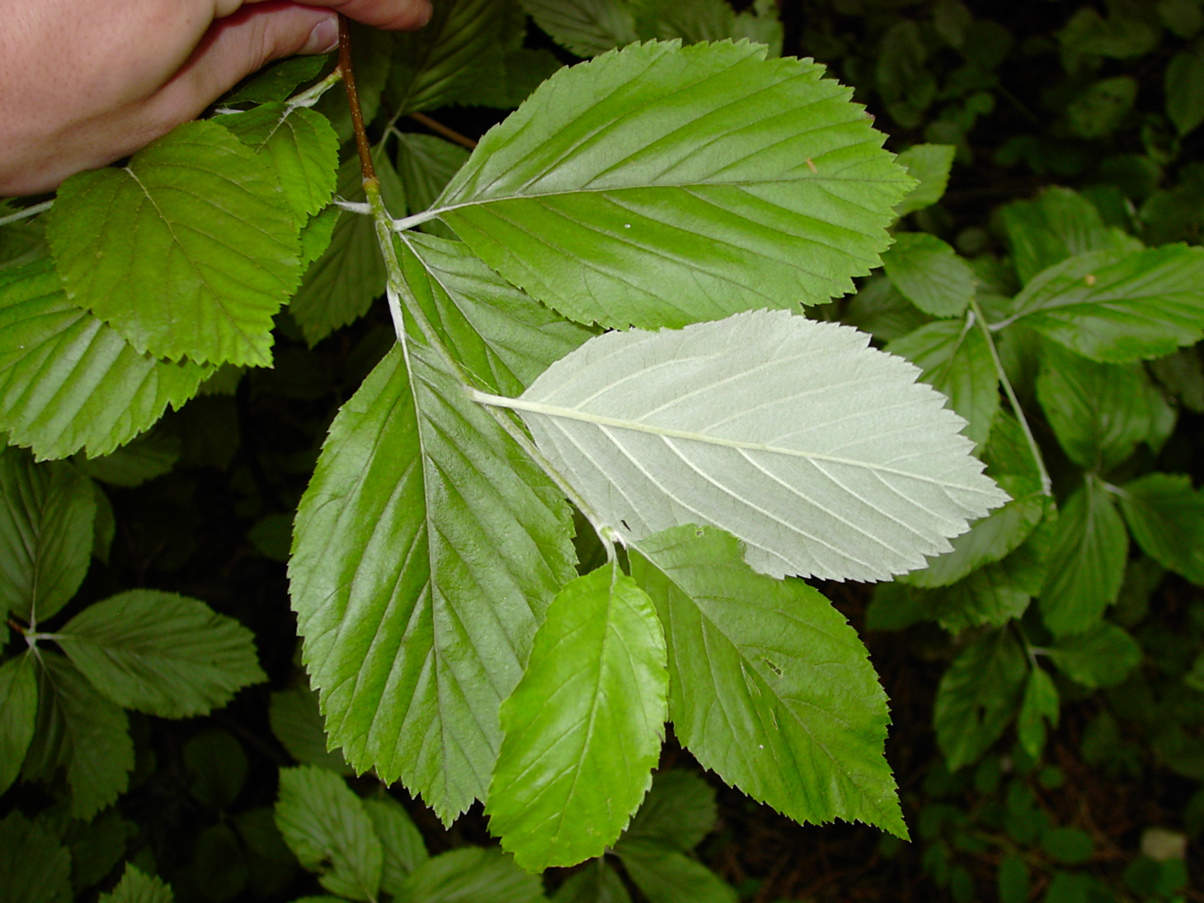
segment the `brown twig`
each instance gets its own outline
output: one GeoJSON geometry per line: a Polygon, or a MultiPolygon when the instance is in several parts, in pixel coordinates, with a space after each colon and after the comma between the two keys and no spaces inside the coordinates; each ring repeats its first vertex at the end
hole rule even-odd
{"type": "Polygon", "coordinates": [[[351,51],[351,41],[349,21],[345,15],[339,13],[339,56],[338,67],[346,90],[358,152],[360,157],[362,176],[365,183],[376,180],[369,143],[366,133],[362,113],[355,82],[351,51]]]}
{"type": "Polygon", "coordinates": [[[470,150],[475,149],[478,142],[465,136],[420,112],[413,112],[408,115],[414,120],[445,138],[470,150]]]}

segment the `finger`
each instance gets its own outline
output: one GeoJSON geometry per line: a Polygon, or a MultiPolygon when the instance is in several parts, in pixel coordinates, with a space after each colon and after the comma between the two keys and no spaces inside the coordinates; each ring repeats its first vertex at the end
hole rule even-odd
{"type": "MultiPolygon", "coordinates": [[[[430,0],[305,0],[309,5],[335,10],[365,25],[390,30],[415,30],[426,24],[430,19],[433,11],[430,0]]],[[[237,6],[239,0],[219,0],[219,4],[223,2],[237,6]]],[[[264,0],[244,0],[248,3],[266,2],[264,0]]]]}

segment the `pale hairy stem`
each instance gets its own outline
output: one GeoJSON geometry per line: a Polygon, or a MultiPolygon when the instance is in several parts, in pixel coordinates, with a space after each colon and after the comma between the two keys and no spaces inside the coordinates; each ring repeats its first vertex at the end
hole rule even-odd
{"type": "Polygon", "coordinates": [[[971,315],[986,340],[998,377],[1011,407],[1022,429],[1041,480],[1043,495],[1052,496],[1052,481],[1045,466],[1042,455],[1025,415],[1004,368],[994,341],[991,327],[988,323],[976,299],[971,299],[971,315]]]}

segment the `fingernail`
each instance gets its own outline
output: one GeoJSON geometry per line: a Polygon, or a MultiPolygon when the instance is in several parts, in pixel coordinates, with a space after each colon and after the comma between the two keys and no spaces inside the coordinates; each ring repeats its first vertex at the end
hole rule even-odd
{"type": "Polygon", "coordinates": [[[299,53],[307,55],[312,55],[329,53],[337,48],[339,38],[337,17],[331,16],[324,19],[313,28],[307,41],[299,53]]]}

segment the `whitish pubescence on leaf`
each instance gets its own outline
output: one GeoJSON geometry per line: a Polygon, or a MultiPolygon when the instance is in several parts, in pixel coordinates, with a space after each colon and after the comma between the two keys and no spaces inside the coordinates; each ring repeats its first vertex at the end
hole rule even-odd
{"type": "Polygon", "coordinates": [[[867,347],[868,336],[846,326],[816,322],[784,312],[756,311],[679,330],[617,332],[596,337],[546,370],[518,400],[491,400],[519,410],[540,448],[603,522],[629,543],[671,527],[689,523],[718,526],[744,541],[748,564],[769,576],[812,575],[828,579],[876,580],[924,566],[924,557],[949,550],[948,539],[966,531],[968,522],[1009,499],[983,472],[983,465],[971,455],[972,443],[959,433],[966,422],[944,407],[944,396],[915,380],[919,371],[906,361],[867,347]]]}
{"type": "Polygon", "coordinates": [[[886,227],[894,218],[893,208],[914,182],[881,146],[884,136],[872,128],[863,108],[850,102],[851,90],[823,77],[824,67],[806,59],[766,59],[766,46],[746,42],[691,45],[652,42],[632,45],[553,75],[504,122],[489,132],[422,219],[439,216],[476,254],[508,280],[575,321],[621,327],[679,326],[761,307],[792,309],[852,291],[852,276],[867,274],[889,242],[886,227]]]}

